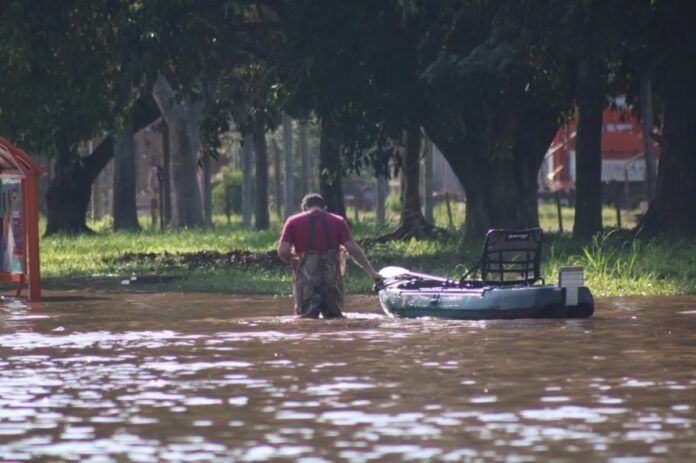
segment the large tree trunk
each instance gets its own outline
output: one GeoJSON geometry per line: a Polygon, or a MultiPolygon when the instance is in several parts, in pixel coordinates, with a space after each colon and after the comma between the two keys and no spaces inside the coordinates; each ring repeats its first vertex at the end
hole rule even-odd
{"type": "Polygon", "coordinates": [[[346,213],[342,184],[342,172],[340,152],[341,143],[338,138],[337,132],[332,121],[328,118],[324,118],[321,122],[320,153],[319,166],[320,188],[320,193],[326,201],[329,211],[345,217],[346,213]]]}
{"type": "Polygon", "coordinates": [[[242,170],[243,174],[242,195],[242,212],[243,222],[246,227],[250,227],[252,223],[252,210],[254,202],[253,195],[253,135],[251,133],[243,135],[242,146],[242,170]]]}
{"type": "Polygon", "coordinates": [[[263,123],[256,123],[254,129],[255,165],[255,180],[256,184],[255,207],[255,230],[263,230],[268,228],[270,224],[269,217],[268,184],[268,151],[265,136],[265,127],[263,123]]]}
{"type": "Polygon", "coordinates": [[[171,176],[170,135],[169,127],[165,119],[162,117],[161,124],[161,130],[163,153],[162,176],[162,184],[160,187],[162,190],[162,205],[163,225],[170,225],[172,212],[171,201],[171,176]]]}
{"type": "Polygon", "coordinates": [[[403,172],[402,210],[399,227],[394,231],[378,238],[378,241],[420,239],[432,238],[442,234],[444,230],[438,229],[425,219],[421,210],[420,191],[421,131],[420,126],[413,124],[406,132],[406,144],[402,168],[403,172]]]}
{"type": "Polygon", "coordinates": [[[586,239],[602,231],[602,194],[601,171],[601,133],[603,105],[587,102],[578,104],[578,121],[576,139],[576,186],[575,217],[573,231],[574,238],[586,239]]]}
{"type": "Polygon", "coordinates": [[[171,223],[176,227],[194,227],[204,225],[201,197],[196,176],[196,164],[199,141],[199,127],[202,116],[202,102],[192,102],[187,98],[180,103],[174,90],[163,76],[160,76],[153,86],[152,94],[159,108],[169,127],[171,175],[171,179],[173,194],[173,203],[171,223]]]}
{"type": "Polygon", "coordinates": [[[427,128],[428,134],[444,155],[465,190],[466,200],[465,237],[481,239],[490,228],[522,228],[537,227],[539,223],[537,194],[538,190],[537,175],[547,149],[557,127],[556,115],[538,106],[533,102],[528,101],[519,107],[489,108],[490,113],[473,122],[471,128],[431,123],[427,128]],[[492,132],[495,136],[481,137],[483,132],[492,132]]]}
{"type": "MultiPolygon", "coordinates": [[[[114,156],[114,144],[112,136],[108,136],[99,143],[91,154],[80,159],[64,150],[56,162],[55,175],[51,179],[46,191],[47,223],[45,234],[65,233],[69,234],[86,233],[93,232],[86,226],[86,213],[90,198],[92,183],[99,174],[114,156]]],[[[151,98],[140,99],[136,104],[133,118],[135,132],[153,122],[159,115],[158,109],[151,98]]]]}
{"type": "Polygon", "coordinates": [[[421,209],[421,205],[419,193],[420,177],[420,156],[421,140],[420,129],[417,125],[408,129],[406,136],[406,146],[403,165],[404,185],[403,201],[400,222],[402,227],[412,227],[424,220],[421,209]]]}
{"type": "Polygon", "coordinates": [[[666,2],[667,42],[668,47],[664,63],[664,125],[656,195],[639,227],[643,236],[653,236],[660,233],[676,234],[689,237],[696,233],[696,208],[691,200],[696,197],[696,156],[694,152],[696,145],[696,113],[693,109],[696,105],[696,31],[689,22],[690,4],[686,2],[666,2]]]}
{"type": "Polygon", "coordinates": [[[586,240],[602,230],[601,136],[603,110],[606,104],[606,100],[603,92],[602,77],[597,51],[592,46],[592,36],[589,32],[587,39],[587,55],[579,65],[578,74],[578,90],[577,94],[578,118],[576,137],[576,187],[575,216],[573,232],[574,237],[586,240]]]}
{"type": "Polygon", "coordinates": [[[124,126],[122,135],[115,143],[113,189],[113,230],[140,230],[138,219],[136,199],[137,180],[136,167],[136,150],[132,120],[128,120],[124,126]]]}
{"type": "Polygon", "coordinates": [[[74,234],[85,233],[92,233],[85,223],[87,208],[89,202],[92,182],[114,155],[114,145],[112,136],[107,136],[95,149],[89,156],[78,160],[68,154],[63,154],[57,161],[55,175],[50,181],[46,194],[47,210],[47,219],[46,236],[58,233],[74,234]]]}
{"type": "Polygon", "coordinates": [[[207,225],[211,226],[213,225],[212,206],[212,182],[211,163],[211,159],[209,155],[203,154],[201,159],[202,169],[200,183],[200,187],[203,197],[203,206],[204,218],[207,225]]]}
{"type": "Polygon", "coordinates": [[[645,194],[649,204],[655,196],[657,177],[656,163],[655,142],[653,138],[654,122],[652,91],[652,75],[653,69],[649,69],[641,78],[640,89],[641,123],[644,142],[645,164],[645,194]]]}

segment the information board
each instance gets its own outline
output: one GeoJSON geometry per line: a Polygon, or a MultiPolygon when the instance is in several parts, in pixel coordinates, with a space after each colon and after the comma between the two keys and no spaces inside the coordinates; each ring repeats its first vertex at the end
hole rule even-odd
{"type": "Polygon", "coordinates": [[[24,235],[22,227],[22,215],[21,180],[17,179],[0,179],[0,216],[2,220],[2,226],[0,230],[0,272],[11,273],[24,273],[24,235]]]}

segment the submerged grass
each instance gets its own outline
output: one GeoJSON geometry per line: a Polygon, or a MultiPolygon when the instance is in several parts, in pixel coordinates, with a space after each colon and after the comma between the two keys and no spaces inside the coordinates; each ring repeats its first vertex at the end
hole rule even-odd
{"type": "MultiPolygon", "coordinates": [[[[41,239],[42,274],[46,287],[97,287],[107,280],[116,285],[135,274],[141,281],[154,277],[166,277],[151,290],[208,291],[253,294],[291,294],[291,276],[288,268],[272,256],[257,262],[225,261],[199,259],[187,264],[175,258],[123,259],[124,253],[152,253],[159,256],[169,256],[190,253],[226,253],[237,249],[262,254],[274,252],[281,225],[277,220],[269,230],[259,232],[243,227],[236,218],[229,226],[223,218],[218,219],[215,227],[192,230],[171,230],[145,229],[139,232],[111,232],[107,222],[92,224],[98,233],[91,236],[53,236],[41,239]]],[[[549,232],[555,225],[544,221],[546,231],[542,271],[548,283],[556,283],[559,267],[577,264],[585,268],[586,283],[596,296],[655,295],[696,294],[696,240],[669,240],[629,241],[620,230],[610,231],[586,243],[579,243],[568,233],[549,232]]],[[[449,219],[442,204],[436,211],[436,224],[449,230],[451,238],[446,240],[393,242],[368,245],[366,250],[375,268],[397,265],[419,271],[458,278],[479,258],[482,240],[464,241],[459,239],[462,220],[449,226],[449,219]]],[[[370,216],[365,214],[351,226],[356,239],[373,238],[395,227],[395,219],[386,227],[378,228],[370,216]]],[[[351,293],[366,293],[371,291],[371,282],[356,265],[349,264],[346,279],[347,290],[351,293]]],[[[458,217],[462,216],[460,205],[455,205],[458,217]]]]}

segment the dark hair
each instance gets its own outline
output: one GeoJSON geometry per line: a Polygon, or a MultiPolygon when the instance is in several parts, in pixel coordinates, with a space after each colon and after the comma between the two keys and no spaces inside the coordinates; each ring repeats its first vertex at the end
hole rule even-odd
{"type": "Polygon", "coordinates": [[[320,194],[316,193],[307,193],[303,198],[300,206],[304,209],[306,208],[317,207],[326,208],[326,202],[320,194]]]}

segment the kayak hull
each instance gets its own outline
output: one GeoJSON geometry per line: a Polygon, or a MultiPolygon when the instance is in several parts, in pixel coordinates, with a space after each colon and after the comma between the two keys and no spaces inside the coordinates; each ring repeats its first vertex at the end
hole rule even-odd
{"type": "Polygon", "coordinates": [[[470,288],[437,287],[413,289],[404,288],[399,285],[391,285],[380,290],[378,294],[381,306],[388,315],[401,318],[429,317],[468,320],[514,319],[527,318],[588,318],[594,313],[594,302],[590,290],[586,287],[572,288],[577,291],[577,304],[566,305],[566,289],[550,285],[470,288]]]}

